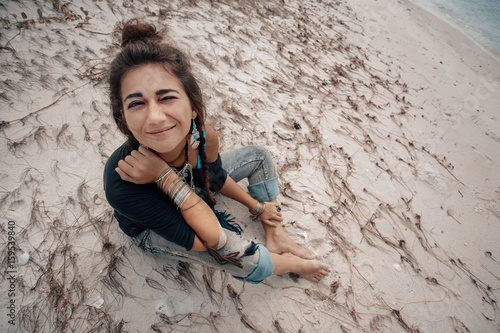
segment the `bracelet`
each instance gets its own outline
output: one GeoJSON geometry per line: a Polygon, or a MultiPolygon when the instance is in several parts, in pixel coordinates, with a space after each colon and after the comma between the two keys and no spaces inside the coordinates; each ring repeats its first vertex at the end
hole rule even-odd
{"type": "Polygon", "coordinates": [[[255,210],[249,210],[249,211],[252,215],[253,218],[255,218],[261,215],[265,210],[265,203],[261,202],[258,202],[256,207],[255,210]]]}
{"type": "Polygon", "coordinates": [[[159,185],[161,191],[164,191],[164,187],[166,183],[167,183],[169,178],[174,174],[176,173],[173,172],[171,173],[166,177],[165,178],[161,183],[160,187],[159,185]]]}
{"type": "Polygon", "coordinates": [[[188,199],[190,195],[194,193],[191,188],[187,184],[182,177],[179,177],[171,184],[167,192],[167,194],[174,202],[178,209],[181,209],[188,199]],[[182,183],[178,186],[176,186],[180,183],[182,183]]]}
{"type": "Polygon", "coordinates": [[[178,183],[183,181],[185,179],[181,177],[176,178],[174,181],[170,186],[167,192],[168,197],[173,198],[172,195],[174,191],[174,190],[178,183]]]}
{"type": "Polygon", "coordinates": [[[182,200],[178,203],[177,203],[179,211],[182,207],[183,207],[186,202],[193,192],[190,189],[182,200]]]}
{"type": "Polygon", "coordinates": [[[161,174],[159,177],[156,181],[156,183],[158,183],[162,181],[165,176],[169,173],[173,171],[173,168],[171,167],[167,167],[161,174]]]}
{"type": "Polygon", "coordinates": [[[172,199],[179,209],[181,209],[191,194],[193,193],[190,187],[184,182],[179,187],[175,192],[173,195],[172,199]]]}
{"type": "Polygon", "coordinates": [[[201,202],[202,200],[200,197],[199,199],[196,203],[189,207],[184,209],[180,210],[181,213],[186,211],[192,208],[201,202]]]}
{"type": "Polygon", "coordinates": [[[173,168],[171,167],[167,167],[161,174],[157,180],[156,179],[156,183],[159,189],[161,190],[162,188],[161,186],[164,179],[168,174],[170,178],[172,171],[173,173],[173,168]]]}

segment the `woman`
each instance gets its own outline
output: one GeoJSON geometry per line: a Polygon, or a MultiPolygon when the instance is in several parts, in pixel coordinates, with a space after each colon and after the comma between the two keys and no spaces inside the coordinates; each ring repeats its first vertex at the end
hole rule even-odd
{"type": "Polygon", "coordinates": [[[229,271],[234,277],[253,283],[259,283],[270,275],[294,272],[312,281],[318,281],[329,273],[329,267],[312,258],[311,253],[303,249],[286,235],[281,224],[282,216],[276,198],[279,193],[274,166],[267,151],[261,147],[251,146],[220,154],[217,135],[213,129],[205,124],[205,109],[200,89],[191,72],[188,60],[178,49],[165,44],[154,26],[132,20],[125,24],[122,33],[122,49],[110,66],[110,97],[113,116],[119,128],[129,140],[114,152],[107,162],[104,173],[104,184],[106,195],[121,229],[143,250],[173,256],[181,260],[195,261],[229,271]],[[246,205],[254,217],[260,219],[266,234],[267,247],[240,237],[235,226],[224,222],[213,210],[215,191],[246,205]],[[236,182],[244,178],[249,178],[249,193],[242,190],[236,182]]]}

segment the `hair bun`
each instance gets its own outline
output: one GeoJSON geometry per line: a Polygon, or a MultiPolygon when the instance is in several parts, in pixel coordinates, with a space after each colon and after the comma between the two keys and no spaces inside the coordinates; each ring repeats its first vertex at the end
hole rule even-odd
{"type": "Polygon", "coordinates": [[[121,46],[125,47],[128,43],[138,41],[146,41],[161,42],[163,38],[162,38],[154,25],[139,22],[137,19],[133,19],[125,23],[122,32],[122,41],[121,46]]]}

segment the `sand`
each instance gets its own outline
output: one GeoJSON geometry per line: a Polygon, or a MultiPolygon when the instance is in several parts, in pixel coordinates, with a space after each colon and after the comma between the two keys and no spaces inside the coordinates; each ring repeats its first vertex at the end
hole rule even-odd
{"type": "MultiPolygon", "coordinates": [[[[2,23],[0,39],[1,180],[0,209],[2,274],[0,331],[7,332],[493,332],[500,331],[498,300],[500,281],[500,181],[498,176],[500,159],[500,63],[457,29],[410,2],[370,1],[303,2],[299,1],[77,1],[55,9],[50,1],[15,1],[0,5],[2,23]],[[108,157],[124,140],[110,116],[106,85],[106,66],[119,48],[119,28],[123,20],[138,17],[167,28],[169,41],[189,53],[206,97],[210,122],[218,131],[223,151],[253,143],[266,146],[276,159],[286,229],[290,236],[331,267],[332,273],[318,284],[290,275],[272,276],[259,286],[241,282],[222,271],[141,253],[119,229],[103,193],[102,170],[108,157]]],[[[246,208],[219,196],[217,208],[232,213],[249,237],[264,242],[263,230],[249,218],[246,208]]]]}

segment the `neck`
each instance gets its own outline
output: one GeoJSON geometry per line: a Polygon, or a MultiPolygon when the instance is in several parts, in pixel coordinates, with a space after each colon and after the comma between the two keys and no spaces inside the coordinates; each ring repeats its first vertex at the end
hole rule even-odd
{"type": "Polygon", "coordinates": [[[169,152],[165,153],[158,153],[158,154],[169,166],[176,167],[180,167],[184,165],[186,161],[185,156],[185,148],[186,142],[182,141],[175,149],[169,152]]]}

